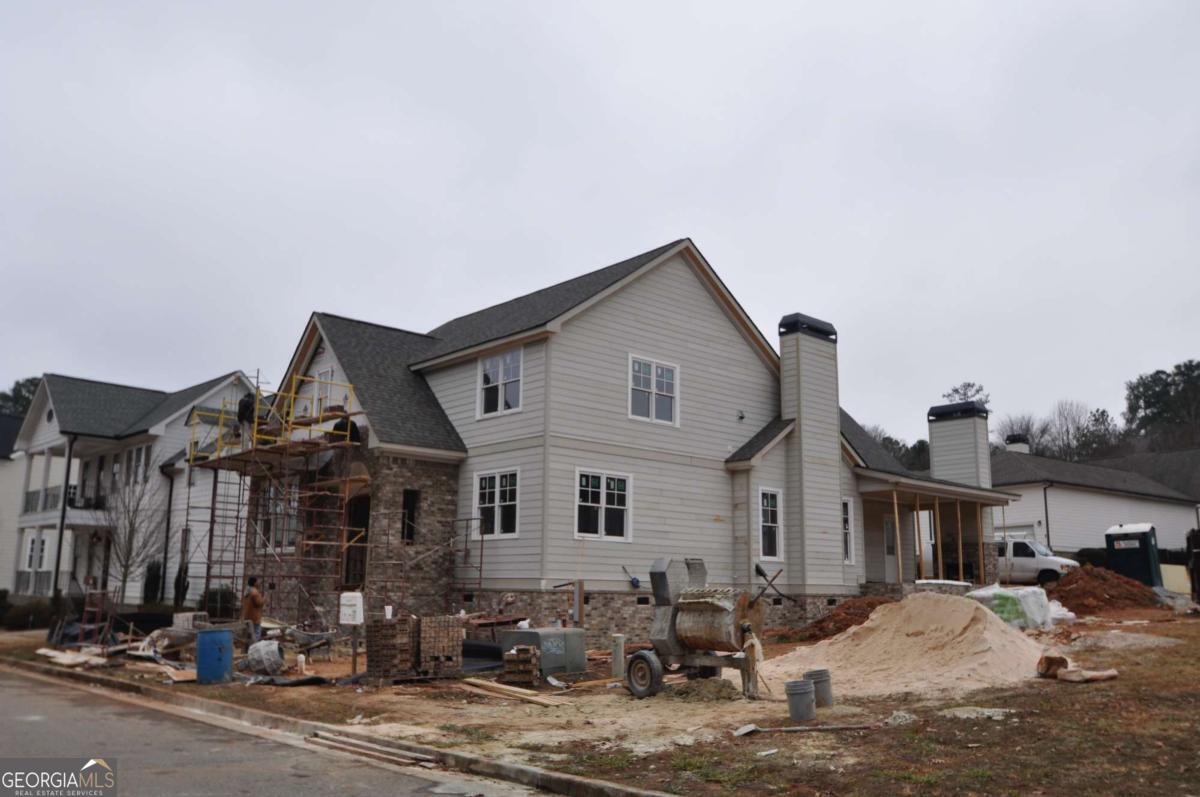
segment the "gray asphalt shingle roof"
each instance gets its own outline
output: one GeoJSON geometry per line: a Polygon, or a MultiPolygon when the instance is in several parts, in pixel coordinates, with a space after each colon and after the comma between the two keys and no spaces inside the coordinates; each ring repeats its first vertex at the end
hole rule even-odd
{"type": "Polygon", "coordinates": [[[451,451],[466,451],[465,445],[422,375],[409,369],[408,364],[421,360],[437,341],[426,335],[324,313],[314,313],[317,323],[351,384],[376,436],[380,442],[451,451]]]}
{"type": "Polygon", "coordinates": [[[1009,451],[994,451],[991,457],[993,486],[999,486],[1045,482],[1121,492],[1176,501],[1195,502],[1186,495],[1139,473],[1009,451]]]}
{"type": "Polygon", "coordinates": [[[47,374],[43,376],[61,431],[65,434],[110,438],[126,437],[143,432],[196,400],[236,373],[236,371],[172,393],[55,374],[47,374]]]}
{"type": "Polygon", "coordinates": [[[782,433],[792,424],[795,420],[777,417],[769,422],[738,449],[726,459],[726,464],[751,460],[782,433]]]}
{"type": "Polygon", "coordinates": [[[9,414],[0,414],[0,459],[10,459],[13,451],[16,438],[23,421],[23,417],[9,414]]]}
{"type": "Polygon", "coordinates": [[[1183,494],[1200,500],[1200,448],[1166,452],[1146,452],[1113,458],[1094,460],[1087,464],[1120,470],[1137,472],[1183,494]]]}
{"type": "Polygon", "coordinates": [[[851,416],[844,409],[840,409],[840,423],[843,436],[869,469],[926,481],[931,481],[928,475],[908,470],[873,437],[851,416]]]}
{"type": "Polygon", "coordinates": [[[428,334],[437,341],[419,359],[427,360],[542,326],[640,269],[687,239],[681,239],[620,262],[513,299],[454,319],[441,325],[428,334]]]}

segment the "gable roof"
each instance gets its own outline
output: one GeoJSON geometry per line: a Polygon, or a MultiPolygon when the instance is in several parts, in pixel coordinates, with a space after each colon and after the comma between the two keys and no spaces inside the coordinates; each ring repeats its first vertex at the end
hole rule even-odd
{"type": "Polygon", "coordinates": [[[1200,499],[1200,448],[1163,452],[1142,452],[1121,457],[1093,460],[1088,463],[1096,466],[1139,473],[1185,495],[1200,499]]]}
{"type": "Polygon", "coordinates": [[[13,451],[16,438],[23,421],[23,417],[9,414],[0,414],[0,460],[10,459],[13,451]]]}
{"type": "Polygon", "coordinates": [[[55,374],[45,374],[43,380],[53,406],[60,430],[66,434],[117,439],[141,433],[186,407],[238,373],[234,371],[178,391],[168,392],[55,374]]]}
{"type": "Polygon", "coordinates": [[[928,475],[907,469],[854,419],[843,409],[839,408],[841,431],[843,436],[868,469],[925,481],[933,481],[928,475]]]}
{"type": "Polygon", "coordinates": [[[766,450],[777,440],[792,429],[795,423],[794,419],[785,419],[778,416],[769,422],[724,461],[728,464],[753,461],[758,455],[766,450]]]}
{"type": "Polygon", "coordinates": [[[541,327],[637,271],[688,239],[680,239],[617,263],[451,320],[432,330],[428,335],[436,340],[419,359],[429,360],[484,343],[541,327]]]}
{"type": "Polygon", "coordinates": [[[424,356],[437,341],[430,336],[326,313],[314,313],[313,318],[326,342],[332,349],[369,420],[373,433],[380,442],[385,443],[458,452],[466,452],[466,446],[422,375],[411,370],[408,365],[424,356]]]}
{"type": "Polygon", "coordinates": [[[1065,485],[1112,491],[1166,500],[1196,503],[1195,499],[1139,473],[1009,451],[994,451],[991,456],[993,486],[999,486],[1048,482],[1065,485]]]}

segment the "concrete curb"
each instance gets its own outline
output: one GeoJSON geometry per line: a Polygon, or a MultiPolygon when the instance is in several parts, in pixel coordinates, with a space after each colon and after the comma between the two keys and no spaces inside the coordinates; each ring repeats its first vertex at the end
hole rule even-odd
{"type": "Polygon", "coordinates": [[[149,698],[159,702],[253,725],[310,737],[319,731],[431,757],[447,767],[472,774],[499,779],[556,793],[581,797],[671,797],[667,793],[624,786],[616,783],[567,774],[519,763],[501,761],[474,754],[428,746],[406,741],[369,736],[338,726],[298,719],[142,684],[81,670],[69,670],[52,665],[0,656],[0,663],[11,668],[102,687],[149,698]]]}

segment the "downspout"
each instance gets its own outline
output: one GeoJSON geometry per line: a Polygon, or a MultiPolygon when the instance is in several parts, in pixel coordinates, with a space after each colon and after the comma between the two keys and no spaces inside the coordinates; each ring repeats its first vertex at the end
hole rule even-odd
{"type": "Polygon", "coordinates": [[[56,548],[54,570],[51,595],[57,595],[59,590],[59,574],[60,570],[63,538],[65,531],[65,521],[68,499],[68,490],[70,479],[71,462],[73,457],[73,450],[76,436],[72,435],[68,439],[65,461],[65,467],[60,499],[60,510],[58,524],[58,536],[56,548]]]}
{"type": "Polygon", "coordinates": [[[1053,550],[1050,534],[1050,520],[1048,512],[1048,488],[1052,486],[1052,482],[1047,482],[1043,484],[1044,517],[1045,521],[1046,543],[1047,547],[1053,550]]]}
{"type": "Polygon", "coordinates": [[[163,477],[168,479],[168,492],[165,516],[162,564],[160,571],[160,586],[158,599],[160,604],[165,602],[166,579],[168,570],[168,565],[171,519],[173,500],[174,477],[168,474],[164,466],[159,472],[163,477]]]}

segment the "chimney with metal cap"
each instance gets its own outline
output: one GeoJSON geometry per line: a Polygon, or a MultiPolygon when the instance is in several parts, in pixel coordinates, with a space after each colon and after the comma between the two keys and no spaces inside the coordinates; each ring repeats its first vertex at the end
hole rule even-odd
{"type": "Polygon", "coordinates": [[[779,322],[781,377],[781,417],[796,420],[795,430],[787,439],[787,473],[784,502],[792,520],[787,521],[786,550],[790,584],[812,592],[844,585],[841,525],[841,447],[838,385],[837,332],[831,323],[793,312],[779,322]]]}
{"type": "Polygon", "coordinates": [[[1010,452],[1027,454],[1031,453],[1031,451],[1028,437],[1023,434],[1010,434],[1005,437],[1005,450],[1010,452]]]}
{"type": "Polygon", "coordinates": [[[981,487],[991,488],[990,448],[988,442],[988,408],[980,401],[966,401],[930,407],[927,416],[929,436],[931,471],[933,478],[981,487]]]}

